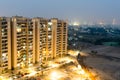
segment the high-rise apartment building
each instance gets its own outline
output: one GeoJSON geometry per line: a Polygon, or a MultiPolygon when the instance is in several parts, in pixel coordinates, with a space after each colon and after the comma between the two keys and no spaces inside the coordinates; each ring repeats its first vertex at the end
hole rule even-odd
{"type": "Polygon", "coordinates": [[[13,17],[12,18],[12,29],[11,27],[12,31],[12,36],[11,34],[12,38],[12,45],[11,43],[12,51],[12,68],[22,68],[27,67],[33,65],[33,64],[35,61],[35,55],[32,53],[34,52],[33,49],[34,48],[33,45],[34,47],[33,36],[34,32],[31,19],[23,17],[17,16],[13,17]]]}
{"type": "Polygon", "coordinates": [[[20,16],[15,16],[11,18],[1,17],[0,20],[0,71],[1,71],[0,73],[6,70],[6,71],[9,69],[18,69],[28,67],[33,65],[36,63],[42,64],[42,62],[44,62],[50,59],[56,58],[58,56],[62,56],[62,55],[67,53],[67,24],[66,22],[62,20],[58,20],[57,18],[47,19],[37,17],[32,19],[20,16]]]}
{"type": "Polygon", "coordinates": [[[49,59],[50,58],[55,58],[57,56],[61,56],[66,53],[67,53],[67,26],[66,22],[65,22],[61,20],[55,19],[57,18],[49,19],[39,18],[35,18],[31,21],[33,21],[33,25],[35,30],[35,34],[37,34],[33,37],[35,37],[34,39],[36,40],[34,40],[36,45],[35,46],[36,62],[42,63],[40,62],[45,61],[49,59]]]}
{"type": "Polygon", "coordinates": [[[11,70],[11,23],[10,25],[11,21],[10,18],[4,17],[0,17],[0,73],[3,73],[9,70],[10,68],[11,70]]]}
{"type": "Polygon", "coordinates": [[[48,19],[40,18],[35,18],[31,21],[33,21],[33,25],[36,33],[34,34],[37,34],[33,37],[36,37],[34,39],[36,40],[34,40],[36,45],[35,46],[36,60],[36,62],[42,63],[40,62],[45,61],[49,58],[52,58],[53,57],[52,52],[52,46],[53,42],[52,38],[53,36],[51,22],[50,23],[48,19]]]}
{"type": "Polygon", "coordinates": [[[51,19],[52,26],[53,40],[52,38],[53,42],[53,48],[52,46],[53,52],[53,57],[55,58],[57,56],[62,56],[62,55],[67,53],[67,23],[65,21],[56,19],[57,18],[52,18],[54,19],[51,19]]]}

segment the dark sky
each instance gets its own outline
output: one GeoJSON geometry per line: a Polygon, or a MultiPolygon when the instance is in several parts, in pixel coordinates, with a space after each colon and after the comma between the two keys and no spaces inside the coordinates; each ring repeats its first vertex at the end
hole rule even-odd
{"type": "Polygon", "coordinates": [[[11,16],[18,15],[30,17],[36,17],[36,16],[48,18],[55,17],[62,19],[66,19],[74,21],[78,21],[82,23],[89,22],[96,22],[103,21],[107,23],[111,23],[114,18],[118,24],[119,22],[120,24],[120,0],[0,0],[0,16],[11,16]]]}

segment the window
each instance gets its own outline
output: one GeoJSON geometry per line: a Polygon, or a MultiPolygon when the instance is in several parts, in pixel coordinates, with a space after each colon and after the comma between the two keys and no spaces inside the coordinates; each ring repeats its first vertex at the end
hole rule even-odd
{"type": "Polygon", "coordinates": [[[21,32],[21,28],[17,28],[17,32],[21,32]]]}
{"type": "Polygon", "coordinates": [[[53,22],[48,22],[48,26],[49,24],[51,27],[52,23],[53,22]]]}
{"type": "Polygon", "coordinates": [[[48,38],[51,39],[51,35],[48,35],[48,38]]]}

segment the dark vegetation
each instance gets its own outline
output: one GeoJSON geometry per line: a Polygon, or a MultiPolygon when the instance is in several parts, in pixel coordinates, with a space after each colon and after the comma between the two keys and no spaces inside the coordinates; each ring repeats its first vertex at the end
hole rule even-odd
{"type": "Polygon", "coordinates": [[[68,29],[68,48],[72,46],[77,46],[79,43],[80,42],[88,43],[96,45],[104,45],[104,43],[109,46],[115,46],[119,47],[120,45],[120,26],[118,25],[113,25],[115,26],[111,25],[83,25],[81,26],[69,26],[68,29]],[[106,43],[109,42],[108,44],[106,43]]]}

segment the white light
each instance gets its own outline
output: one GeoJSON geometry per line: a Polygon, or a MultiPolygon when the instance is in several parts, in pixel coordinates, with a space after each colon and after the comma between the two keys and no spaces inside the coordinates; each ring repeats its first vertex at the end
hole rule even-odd
{"type": "Polygon", "coordinates": [[[50,40],[51,36],[51,35],[49,35],[48,37],[50,40]]]}
{"type": "Polygon", "coordinates": [[[22,47],[25,49],[25,46],[22,47]]]}
{"type": "Polygon", "coordinates": [[[53,71],[55,72],[52,72],[50,76],[51,76],[51,80],[57,80],[61,77],[60,76],[57,72],[53,71]]]}
{"type": "Polygon", "coordinates": [[[85,74],[85,72],[86,71],[82,70],[81,69],[80,74],[85,74]]]}
{"type": "Polygon", "coordinates": [[[4,32],[4,29],[1,30],[4,32]]]}
{"type": "Polygon", "coordinates": [[[3,35],[4,35],[3,31],[2,34],[3,35]]]}
{"type": "Polygon", "coordinates": [[[32,46],[29,46],[30,49],[32,49],[32,46]]]}
{"type": "Polygon", "coordinates": [[[73,26],[79,26],[80,24],[81,23],[75,22],[74,21],[73,26]]]}
{"type": "Polygon", "coordinates": [[[45,24],[43,24],[43,27],[45,27],[45,24]]]}
{"type": "Polygon", "coordinates": [[[32,34],[32,31],[28,32],[31,34],[32,34]]]}
{"type": "Polygon", "coordinates": [[[3,76],[0,76],[0,79],[3,79],[3,76]]]}
{"type": "Polygon", "coordinates": [[[20,65],[21,64],[17,64],[18,68],[20,65]]]}
{"type": "Polygon", "coordinates": [[[83,68],[79,65],[78,64],[78,69],[82,70],[81,69],[83,68]]]}
{"type": "Polygon", "coordinates": [[[7,56],[5,55],[7,54],[2,54],[3,57],[7,56]]]}
{"type": "Polygon", "coordinates": [[[48,31],[52,30],[50,29],[52,28],[48,28],[48,31]]]}
{"type": "Polygon", "coordinates": [[[24,61],[27,59],[23,58],[24,61]]]}
{"type": "Polygon", "coordinates": [[[17,32],[21,32],[21,28],[17,28],[17,32]]]}
{"type": "Polygon", "coordinates": [[[76,51],[76,54],[80,53],[78,52],[80,51],[76,51]]]}
{"type": "Polygon", "coordinates": [[[17,52],[20,53],[20,51],[17,52]]]}
{"type": "Polygon", "coordinates": [[[61,80],[59,79],[66,76],[66,75],[59,71],[54,71],[52,72],[51,72],[50,76],[50,80],[61,80]]]}
{"type": "Polygon", "coordinates": [[[52,25],[52,22],[48,22],[49,25],[52,25]]]}

